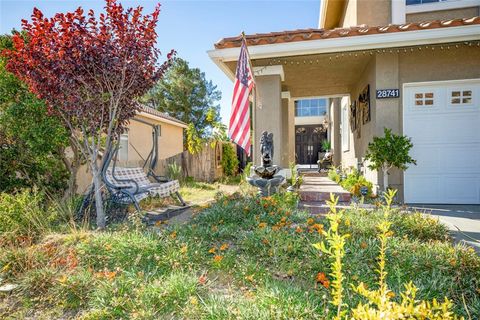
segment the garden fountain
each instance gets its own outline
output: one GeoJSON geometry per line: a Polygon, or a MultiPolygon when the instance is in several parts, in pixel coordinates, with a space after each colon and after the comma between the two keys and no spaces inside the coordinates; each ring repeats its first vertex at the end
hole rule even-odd
{"type": "Polygon", "coordinates": [[[285,177],[277,173],[282,169],[278,166],[272,164],[274,151],[273,144],[273,133],[269,133],[264,131],[261,136],[260,144],[261,158],[262,163],[258,166],[253,166],[252,169],[251,176],[247,178],[248,183],[258,188],[258,194],[265,197],[277,193],[279,188],[285,181],[285,177]]]}

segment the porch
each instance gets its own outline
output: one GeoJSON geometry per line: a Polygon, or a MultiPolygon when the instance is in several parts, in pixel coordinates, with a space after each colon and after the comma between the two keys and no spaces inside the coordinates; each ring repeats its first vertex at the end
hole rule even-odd
{"type": "MultiPolygon", "coordinates": [[[[299,162],[299,153],[307,154],[308,163],[315,163],[319,139],[307,138],[302,152],[296,140],[296,126],[298,118],[297,103],[306,99],[326,99],[324,120],[306,124],[321,127],[331,144],[334,165],[359,169],[367,179],[374,184],[374,193],[383,187],[383,174],[370,170],[364,160],[368,144],[376,136],[382,136],[385,126],[397,134],[404,134],[412,138],[414,146],[412,155],[418,165],[405,173],[399,170],[389,170],[389,186],[398,190],[399,200],[407,199],[414,203],[463,203],[480,203],[480,183],[476,177],[480,174],[479,162],[466,161],[480,157],[480,139],[472,123],[480,117],[480,111],[450,107],[454,104],[462,104],[458,98],[465,93],[465,105],[471,105],[480,92],[478,63],[480,59],[478,28],[479,20],[457,20],[453,23],[410,24],[405,26],[357,27],[331,30],[311,29],[252,35],[246,37],[256,81],[256,98],[252,109],[253,143],[253,162],[259,163],[259,134],[265,130],[274,133],[275,152],[273,162],[286,168],[290,162],[305,163],[305,156],[299,162]],[[461,146],[461,159],[465,159],[460,166],[456,165],[459,157],[454,157],[441,145],[445,140],[452,147],[461,146]],[[392,96],[376,98],[377,90],[390,90],[396,93],[392,96]],[[436,108],[425,109],[427,102],[415,100],[415,96],[430,97],[428,102],[436,108]],[[454,118],[455,135],[449,135],[448,130],[440,129],[451,125],[454,118]],[[422,121],[414,121],[419,113],[425,113],[422,121]],[[460,37],[455,26],[465,31],[460,37]],[[426,151],[425,142],[432,151],[426,151]],[[468,199],[461,194],[468,194],[468,199]]],[[[241,37],[221,39],[209,53],[213,61],[233,80],[241,37]]]]}

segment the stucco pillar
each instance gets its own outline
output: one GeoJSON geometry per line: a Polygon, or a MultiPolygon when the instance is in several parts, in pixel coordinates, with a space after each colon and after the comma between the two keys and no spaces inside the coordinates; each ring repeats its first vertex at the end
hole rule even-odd
{"type": "MultiPolygon", "coordinates": [[[[401,96],[400,98],[384,99],[377,99],[375,114],[376,119],[375,136],[383,136],[385,127],[391,129],[394,133],[398,134],[402,132],[401,123],[402,125],[402,119],[401,96]]],[[[399,74],[399,55],[395,53],[376,55],[376,89],[400,89],[399,74]]],[[[394,188],[398,189],[400,198],[403,198],[403,175],[401,171],[396,169],[391,169],[389,177],[389,185],[394,188]]],[[[377,180],[377,185],[383,186],[383,172],[378,172],[377,180]]],[[[371,92],[371,99],[375,99],[375,92],[371,92]]]]}
{"type": "Polygon", "coordinates": [[[341,163],[341,156],[342,152],[341,145],[340,126],[341,104],[341,98],[330,98],[330,104],[329,108],[330,122],[329,129],[330,135],[331,147],[333,151],[333,164],[338,167],[341,163]]]}
{"type": "Polygon", "coordinates": [[[273,133],[274,152],[273,163],[278,165],[282,165],[282,156],[284,152],[285,145],[282,140],[282,116],[281,81],[281,75],[271,74],[273,75],[257,75],[255,79],[256,83],[257,97],[256,106],[254,112],[254,135],[255,139],[254,144],[254,164],[260,164],[260,142],[261,134],[264,130],[273,133]]]}
{"type": "Polygon", "coordinates": [[[283,145],[280,164],[283,168],[287,168],[289,164],[290,160],[289,152],[290,148],[289,131],[289,108],[290,94],[287,90],[286,92],[281,92],[281,103],[282,129],[281,127],[282,136],[281,140],[283,145]]]}
{"type": "Polygon", "coordinates": [[[287,128],[288,134],[288,155],[289,157],[288,162],[296,162],[295,153],[295,103],[294,99],[290,98],[288,104],[288,130],[287,128]]]}

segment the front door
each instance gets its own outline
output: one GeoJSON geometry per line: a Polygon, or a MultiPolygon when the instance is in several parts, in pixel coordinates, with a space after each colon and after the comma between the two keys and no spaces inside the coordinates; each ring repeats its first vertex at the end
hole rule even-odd
{"type": "Polygon", "coordinates": [[[316,164],[318,160],[318,154],[321,150],[321,141],[327,139],[327,134],[321,125],[296,125],[295,128],[295,138],[296,160],[297,164],[316,164]]]}

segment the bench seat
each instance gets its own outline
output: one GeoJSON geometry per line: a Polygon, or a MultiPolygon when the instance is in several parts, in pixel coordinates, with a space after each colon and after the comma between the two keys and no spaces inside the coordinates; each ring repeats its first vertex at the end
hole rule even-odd
{"type": "Polygon", "coordinates": [[[117,196],[118,201],[125,204],[132,203],[132,196],[137,203],[146,198],[155,196],[164,197],[172,196],[173,194],[177,194],[180,188],[179,180],[173,180],[160,183],[150,181],[142,168],[138,167],[132,168],[116,167],[113,175],[111,167],[106,170],[106,178],[113,188],[118,190],[117,194],[122,192],[123,196],[117,196]]]}

